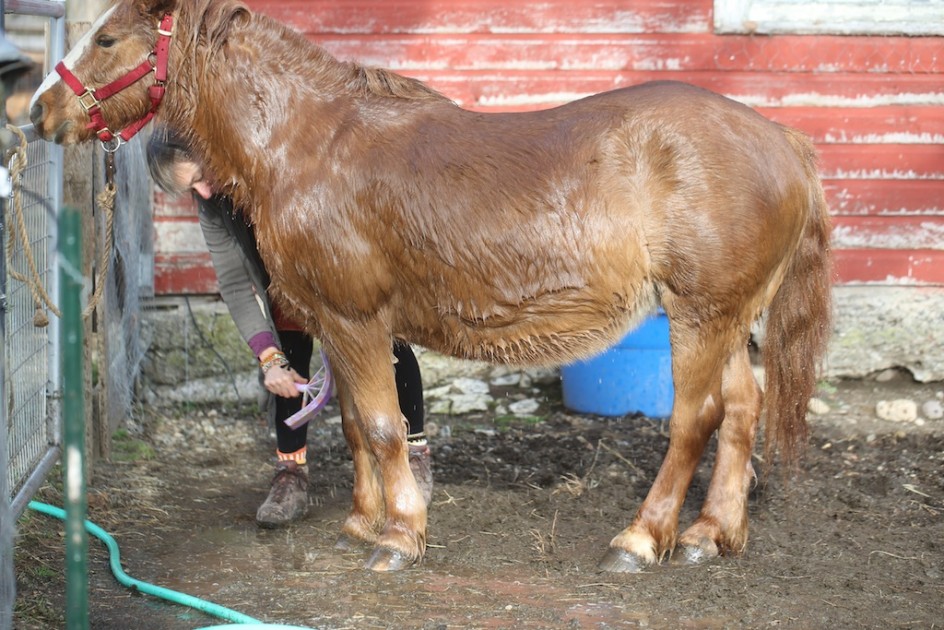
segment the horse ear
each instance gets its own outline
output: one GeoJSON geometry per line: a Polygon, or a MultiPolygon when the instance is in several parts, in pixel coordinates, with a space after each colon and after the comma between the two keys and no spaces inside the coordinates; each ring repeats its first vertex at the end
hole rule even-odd
{"type": "Polygon", "coordinates": [[[227,40],[233,28],[245,26],[251,18],[251,13],[248,7],[240,2],[222,2],[214,3],[204,15],[202,27],[205,31],[208,40],[213,46],[219,45],[227,40]]]}

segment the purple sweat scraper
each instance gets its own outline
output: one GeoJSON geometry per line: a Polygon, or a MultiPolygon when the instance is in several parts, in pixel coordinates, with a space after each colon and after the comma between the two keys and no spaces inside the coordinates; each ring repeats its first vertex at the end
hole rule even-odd
{"type": "Polygon", "coordinates": [[[283,422],[291,429],[296,429],[313,419],[326,405],[332,394],[333,380],[328,360],[322,349],[321,352],[323,365],[313,376],[307,384],[296,384],[296,388],[303,394],[302,408],[283,422]]]}

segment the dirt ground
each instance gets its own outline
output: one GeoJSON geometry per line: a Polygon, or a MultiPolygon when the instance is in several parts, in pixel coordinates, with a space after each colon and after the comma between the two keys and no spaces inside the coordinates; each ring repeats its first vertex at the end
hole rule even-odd
{"type": "MultiPolygon", "coordinates": [[[[665,564],[636,575],[600,574],[595,568],[611,537],[630,522],[656,473],[667,444],[666,424],[643,418],[606,419],[566,413],[554,386],[543,393],[541,415],[523,419],[481,414],[432,417],[435,483],[426,559],[420,566],[395,574],[376,574],[362,569],[366,553],[341,553],[332,547],[349,503],[353,467],[330,407],[311,435],[312,510],[302,522],[282,530],[258,530],[252,518],[267,489],[272,443],[261,417],[247,410],[184,409],[140,412],[141,439],[118,439],[114,461],[99,463],[89,484],[89,518],[113,534],[120,544],[123,567],[135,578],[204,598],[266,622],[321,628],[766,628],[934,628],[944,626],[944,420],[899,424],[875,418],[876,401],[908,397],[920,403],[940,395],[944,384],[923,385],[900,379],[891,382],[855,381],[826,384],[817,394],[831,410],[811,417],[812,439],[801,473],[787,479],[775,469],[750,494],[751,539],[746,553],[695,567],[665,564]]],[[[22,518],[16,555],[17,587],[16,629],[64,626],[62,523],[34,513],[22,518]]],[[[90,539],[90,627],[97,629],[192,629],[222,624],[223,620],[123,588],[111,575],[104,546],[90,539]]],[[[694,518],[707,487],[709,453],[692,484],[682,517],[683,527],[694,518]]],[[[53,481],[37,498],[60,505],[53,481]]]]}

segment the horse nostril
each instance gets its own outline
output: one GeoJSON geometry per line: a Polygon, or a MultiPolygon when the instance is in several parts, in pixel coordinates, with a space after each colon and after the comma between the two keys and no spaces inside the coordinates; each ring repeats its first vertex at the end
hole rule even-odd
{"type": "Polygon", "coordinates": [[[43,121],[45,117],[45,106],[41,103],[37,102],[31,107],[30,112],[30,119],[34,126],[39,126],[43,121]]]}

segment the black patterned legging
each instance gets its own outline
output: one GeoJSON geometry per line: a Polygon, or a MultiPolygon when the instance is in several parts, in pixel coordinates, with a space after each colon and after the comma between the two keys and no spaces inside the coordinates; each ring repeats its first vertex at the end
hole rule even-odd
{"type": "MultiPolygon", "coordinates": [[[[418,362],[410,346],[406,343],[394,342],[393,352],[397,360],[395,367],[395,376],[399,402],[401,411],[409,422],[408,435],[413,436],[421,435],[424,430],[424,411],[422,382],[418,362]]],[[[288,398],[275,396],[275,424],[278,450],[284,453],[294,453],[306,445],[308,422],[293,431],[283,421],[301,409],[302,397],[288,398]]],[[[299,331],[279,331],[279,337],[282,349],[293,369],[306,379],[310,379],[310,366],[313,349],[312,339],[304,333],[299,331]]]]}

